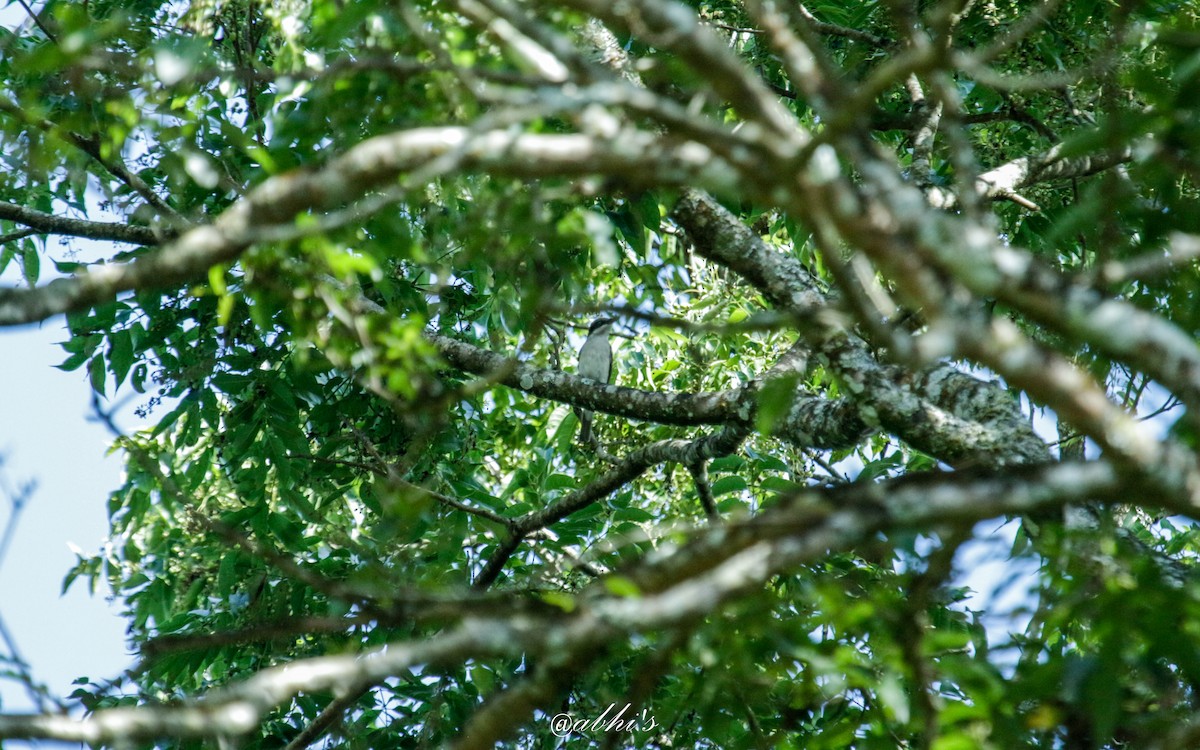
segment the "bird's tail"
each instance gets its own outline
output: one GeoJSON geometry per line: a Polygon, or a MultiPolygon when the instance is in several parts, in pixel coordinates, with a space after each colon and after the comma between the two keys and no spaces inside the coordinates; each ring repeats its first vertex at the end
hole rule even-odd
{"type": "Polygon", "coordinates": [[[575,412],[581,425],[579,437],[581,442],[585,443],[590,443],[592,439],[592,426],[593,412],[589,410],[576,409],[575,412]]]}

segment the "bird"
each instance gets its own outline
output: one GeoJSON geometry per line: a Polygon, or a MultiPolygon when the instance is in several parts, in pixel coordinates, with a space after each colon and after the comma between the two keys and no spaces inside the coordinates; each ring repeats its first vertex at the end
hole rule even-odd
{"type": "MultiPolygon", "coordinates": [[[[598,317],[590,324],[587,337],[579,352],[576,370],[578,376],[590,379],[606,385],[611,382],[612,370],[612,350],[609,340],[610,330],[617,319],[609,317],[598,317]]],[[[592,441],[592,427],[593,411],[575,407],[575,412],[581,425],[580,439],[587,444],[592,441]]]]}

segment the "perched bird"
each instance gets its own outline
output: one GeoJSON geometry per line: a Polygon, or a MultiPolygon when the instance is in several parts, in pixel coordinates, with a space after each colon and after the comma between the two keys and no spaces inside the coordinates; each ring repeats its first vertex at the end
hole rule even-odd
{"type": "MultiPolygon", "coordinates": [[[[579,352],[576,374],[581,377],[589,378],[603,384],[610,384],[612,374],[612,350],[608,337],[615,318],[601,317],[594,320],[589,327],[587,337],[579,352]]],[[[592,442],[592,411],[576,407],[575,412],[581,425],[580,439],[586,443],[592,442]]]]}

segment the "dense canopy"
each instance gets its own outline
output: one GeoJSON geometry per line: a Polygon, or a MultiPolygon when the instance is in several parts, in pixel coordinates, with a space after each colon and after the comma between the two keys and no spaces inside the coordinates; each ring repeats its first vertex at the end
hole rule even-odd
{"type": "MultiPolygon", "coordinates": [[[[0,738],[54,738],[113,748],[495,747],[1178,748],[1200,744],[1200,462],[1200,9],[1193,1],[625,0],[47,1],[0,38],[0,270],[20,268],[25,284],[0,288],[0,326],[66,318],[65,369],[85,373],[128,469],[108,499],[110,540],[66,576],[117,598],[127,614],[136,667],[27,714],[0,712],[0,738]],[[1015,529],[1009,565],[1020,589],[1005,608],[963,586],[969,552],[998,528],[1015,529]],[[617,316],[612,385],[572,374],[589,320],[617,316]],[[122,435],[110,416],[125,393],[148,394],[143,430],[122,435]],[[594,409],[596,441],[580,440],[574,408],[594,409]]],[[[36,666],[7,673],[35,690],[36,666]]]]}

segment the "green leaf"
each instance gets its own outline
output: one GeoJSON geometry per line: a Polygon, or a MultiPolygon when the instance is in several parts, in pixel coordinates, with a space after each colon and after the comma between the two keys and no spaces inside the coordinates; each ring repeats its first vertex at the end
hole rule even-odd
{"type": "Polygon", "coordinates": [[[567,489],[574,490],[578,485],[576,478],[569,475],[558,473],[549,475],[543,484],[544,489],[549,490],[567,489]]]}
{"type": "Polygon", "coordinates": [[[296,544],[303,536],[304,525],[291,519],[280,513],[271,513],[268,518],[268,523],[274,534],[285,546],[290,547],[296,544]]]}
{"type": "Polygon", "coordinates": [[[605,588],[614,595],[624,598],[637,598],[641,597],[641,590],[632,580],[627,577],[616,575],[606,577],[603,581],[605,588]]]}
{"type": "Polygon", "coordinates": [[[0,273],[1,275],[11,262],[16,256],[17,252],[17,243],[13,242],[7,242],[0,249],[0,273]]]}
{"type": "Polygon", "coordinates": [[[718,497],[727,494],[744,490],[748,488],[747,480],[739,475],[726,475],[713,482],[711,487],[714,497],[718,497]]]}
{"type": "Polygon", "coordinates": [[[22,262],[22,272],[25,280],[29,287],[34,287],[39,279],[40,273],[40,256],[35,245],[31,243],[24,246],[21,252],[22,262]]]}
{"type": "Polygon", "coordinates": [[[236,297],[226,294],[220,297],[218,301],[217,316],[218,325],[224,327],[228,325],[232,317],[236,301],[236,297]]]}
{"type": "Polygon", "coordinates": [[[745,465],[746,461],[742,456],[736,455],[731,455],[714,459],[710,464],[710,471],[717,472],[735,471],[740,469],[745,465]]]}
{"type": "Polygon", "coordinates": [[[105,360],[103,354],[96,353],[89,362],[89,375],[91,387],[97,394],[104,395],[105,389],[106,375],[105,360]]]}
{"type": "Polygon", "coordinates": [[[58,369],[69,372],[77,369],[90,359],[90,353],[85,351],[80,351],[70,354],[62,363],[54,366],[58,369]]]}
{"type": "Polygon", "coordinates": [[[614,520],[626,521],[636,523],[647,523],[656,520],[654,515],[640,508],[633,507],[629,507],[614,512],[614,520]]]}
{"type": "Polygon", "coordinates": [[[240,569],[242,562],[241,554],[237,550],[233,550],[222,556],[218,569],[214,594],[223,599],[228,597],[238,585],[241,577],[240,569]]]}
{"type": "Polygon", "coordinates": [[[796,391],[799,381],[799,377],[794,375],[784,377],[774,378],[766,382],[760,390],[758,396],[758,408],[756,414],[756,428],[761,434],[768,435],[774,432],[776,424],[787,415],[796,396],[796,391]]]}
{"type": "Polygon", "coordinates": [[[882,674],[877,687],[877,694],[885,710],[901,725],[907,724],[910,718],[910,709],[907,696],[898,675],[892,672],[882,674]]]}
{"type": "Polygon", "coordinates": [[[52,261],[57,272],[64,275],[70,275],[83,270],[87,269],[87,264],[71,261],[52,261]]]}
{"type": "Polygon", "coordinates": [[[553,591],[545,591],[540,594],[541,599],[547,603],[556,607],[569,614],[575,610],[577,606],[576,599],[573,595],[565,592],[553,591]]]}
{"type": "Polygon", "coordinates": [[[109,351],[108,358],[110,368],[114,376],[114,388],[119,388],[124,381],[134,361],[132,335],[128,329],[113,331],[109,337],[109,351]]]}
{"type": "Polygon", "coordinates": [[[803,488],[803,485],[797,483],[777,476],[770,476],[764,478],[759,485],[762,489],[780,494],[791,494],[803,488]]]}
{"type": "Polygon", "coordinates": [[[210,288],[215,295],[220,296],[227,294],[227,289],[225,281],[225,267],[221,264],[209,267],[207,276],[210,288]]]}

